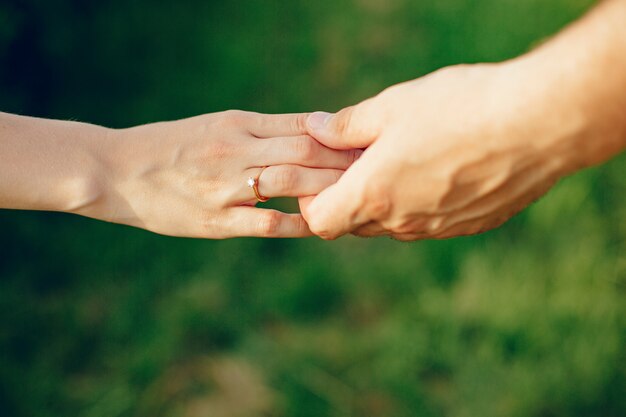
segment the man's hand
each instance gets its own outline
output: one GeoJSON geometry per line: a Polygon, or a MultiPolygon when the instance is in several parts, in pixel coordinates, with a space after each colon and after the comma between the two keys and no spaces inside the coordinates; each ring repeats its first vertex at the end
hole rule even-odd
{"type": "Polygon", "coordinates": [[[419,79],[389,88],[377,96],[333,115],[315,112],[308,120],[310,134],[327,146],[340,149],[367,148],[362,156],[337,183],[315,197],[301,199],[301,209],[312,231],[325,239],[333,239],[349,232],[362,236],[390,235],[401,240],[451,237],[479,233],[498,226],[543,194],[561,177],[578,169],[603,161],[623,149],[626,142],[626,62],[623,52],[626,40],[623,22],[626,17],[626,1],[607,1],[587,18],[546,46],[522,58],[501,64],[487,64],[450,67],[419,79]]]}
{"type": "Polygon", "coordinates": [[[363,236],[391,235],[398,239],[441,238],[478,233],[496,227],[549,189],[565,170],[567,161],[554,151],[559,139],[574,133],[569,125],[546,138],[538,127],[546,110],[538,107],[540,100],[536,100],[530,109],[524,92],[504,67],[479,65],[447,68],[424,78],[390,88],[374,98],[330,116],[323,125],[325,115],[318,113],[310,119],[311,134],[327,146],[341,148],[369,148],[338,183],[323,192],[307,206],[308,199],[303,199],[302,210],[312,230],[322,237],[331,239],[348,232],[363,236]]]}

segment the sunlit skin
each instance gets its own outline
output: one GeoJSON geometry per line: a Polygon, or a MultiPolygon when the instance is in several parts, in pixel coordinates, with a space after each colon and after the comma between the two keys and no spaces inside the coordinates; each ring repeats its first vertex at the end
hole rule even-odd
{"type": "Polygon", "coordinates": [[[349,233],[365,236],[389,235],[402,241],[476,234],[497,227],[549,190],[561,177],[606,160],[621,151],[626,144],[626,0],[606,0],[588,15],[536,51],[504,63],[455,66],[387,89],[377,96],[333,115],[321,114],[265,115],[234,111],[204,115],[178,121],[157,123],[126,129],[112,129],[81,123],[46,120],[0,113],[0,208],[62,211],[134,226],[167,235],[212,238],[245,236],[304,237],[314,233],[328,240],[349,233]],[[265,197],[299,196],[303,215],[253,207],[256,201],[246,180],[259,176],[259,187],[265,197]],[[353,166],[362,149],[367,150],[353,166]]]}
{"type": "Polygon", "coordinates": [[[314,195],[334,183],[360,154],[358,150],[339,151],[326,148],[305,133],[306,114],[266,115],[237,111],[228,111],[176,121],[150,124],[126,129],[112,129],[81,123],[33,118],[0,113],[0,208],[62,211],[142,228],[165,235],[207,238],[222,238],[242,236],[279,237],[303,237],[311,234],[301,215],[254,207],[256,200],[254,192],[247,184],[247,179],[259,177],[259,188],[265,197],[314,195]]]}
{"type": "Polygon", "coordinates": [[[388,88],[377,96],[332,115],[314,112],[308,119],[309,133],[325,145],[339,149],[366,148],[365,153],[338,182],[316,196],[301,199],[301,207],[312,231],[323,238],[331,240],[347,233],[363,236],[389,235],[400,240],[444,238],[480,233],[497,227],[549,190],[562,177],[611,158],[626,146],[626,0],[606,0],[585,17],[533,52],[504,63],[455,66],[443,69],[425,77],[388,88]]]}

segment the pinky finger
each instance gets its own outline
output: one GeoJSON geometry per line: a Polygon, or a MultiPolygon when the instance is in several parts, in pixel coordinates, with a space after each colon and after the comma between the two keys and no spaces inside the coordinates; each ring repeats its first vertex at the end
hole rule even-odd
{"type": "Polygon", "coordinates": [[[409,242],[428,239],[428,238],[429,237],[424,234],[405,233],[403,234],[391,234],[392,239],[404,242],[409,242]]]}
{"type": "Polygon", "coordinates": [[[291,214],[285,213],[275,210],[252,207],[245,207],[234,207],[230,209],[225,221],[225,225],[228,232],[232,237],[257,237],[280,238],[287,238],[308,237],[313,235],[303,217],[299,214],[291,214]]]}

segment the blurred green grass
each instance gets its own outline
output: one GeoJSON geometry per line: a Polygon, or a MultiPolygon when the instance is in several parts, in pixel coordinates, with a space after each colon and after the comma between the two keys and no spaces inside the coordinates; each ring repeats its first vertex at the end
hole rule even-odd
{"type": "MultiPolygon", "coordinates": [[[[346,238],[335,242],[243,239],[220,241],[177,239],[61,214],[0,211],[0,414],[10,416],[373,416],[622,416],[626,414],[626,190],[625,157],[564,180],[548,196],[498,230],[479,236],[452,240],[403,244],[385,239],[365,240],[346,238]]],[[[373,95],[388,85],[416,77],[451,63],[505,60],[529,49],[590,8],[592,0],[447,0],[253,1],[227,2],[188,0],[171,3],[137,1],[4,0],[0,5],[0,107],[3,111],[92,122],[119,127],[234,108],[265,112],[335,110],[373,95]]]]}

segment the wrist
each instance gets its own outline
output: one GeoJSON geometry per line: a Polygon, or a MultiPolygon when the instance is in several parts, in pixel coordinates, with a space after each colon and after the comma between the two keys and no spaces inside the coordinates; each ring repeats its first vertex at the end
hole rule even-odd
{"type": "Polygon", "coordinates": [[[116,163],[114,153],[117,130],[88,124],[76,124],[71,128],[76,131],[78,139],[71,141],[80,156],[77,162],[78,168],[74,177],[66,182],[62,203],[62,207],[57,207],[56,210],[85,216],[103,220],[110,220],[110,211],[112,198],[115,194],[114,189],[114,182],[116,175],[116,163]]]}
{"type": "Polygon", "coordinates": [[[137,218],[136,208],[142,205],[144,197],[148,194],[141,179],[146,172],[151,172],[160,161],[155,146],[150,146],[151,124],[123,129],[106,129],[102,131],[97,148],[91,148],[91,158],[94,162],[92,168],[89,172],[89,178],[82,197],[83,204],[74,213],[110,222],[142,227],[142,222],[137,218]]]}
{"type": "MultiPolygon", "coordinates": [[[[559,63],[563,56],[533,53],[503,64],[506,69],[504,73],[507,80],[514,87],[507,92],[514,97],[515,104],[511,110],[518,113],[522,117],[510,117],[515,121],[514,130],[525,133],[519,137],[525,142],[517,145],[530,147],[554,172],[558,178],[605,161],[621,151],[626,143],[626,137],[619,121],[615,119],[617,111],[608,109],[615,100],[598,90],[598,86],[590,85],[585,75],[566,64],[559,63]]],[[[512,126],[506,126],[510,134],[512,126]]]]}
{"type": "Polygon", "coordinates": [[[548,43],[525,55],[509,62],[523,78],[528,89],[536,94],[530,101],[533,108],[538,109],[543,116],[536,121],[549,133],[548,140],[540,134],[536,137],[546,140],[553,150],[565,158],[568,173],[606,161],[626,148],[626,58],[622,52],[626,46],[626,34],[622,22],[626,15],[626,2],[607,1],[603,3],[582,20],[564,31],[548,43]]]}
{"type": "Polygon", "coordinates": [[[559,88],[548,79],[542,68],[531,56],[528,55],[493,65],[495,69],[493,79],[496,86],[493,90],[495,95],[487,108],[492,115],[492,126],[489,135],[497,139],[496,147],[510,155],[515,160],[514,164],[525,165],[529,164],[540,170],[543,176],[553,182],[579,168],[582,164],[573,144],[583,135],[587,125],[587,121],[584,115],[577,114],[560,94],[559,88]]]}

